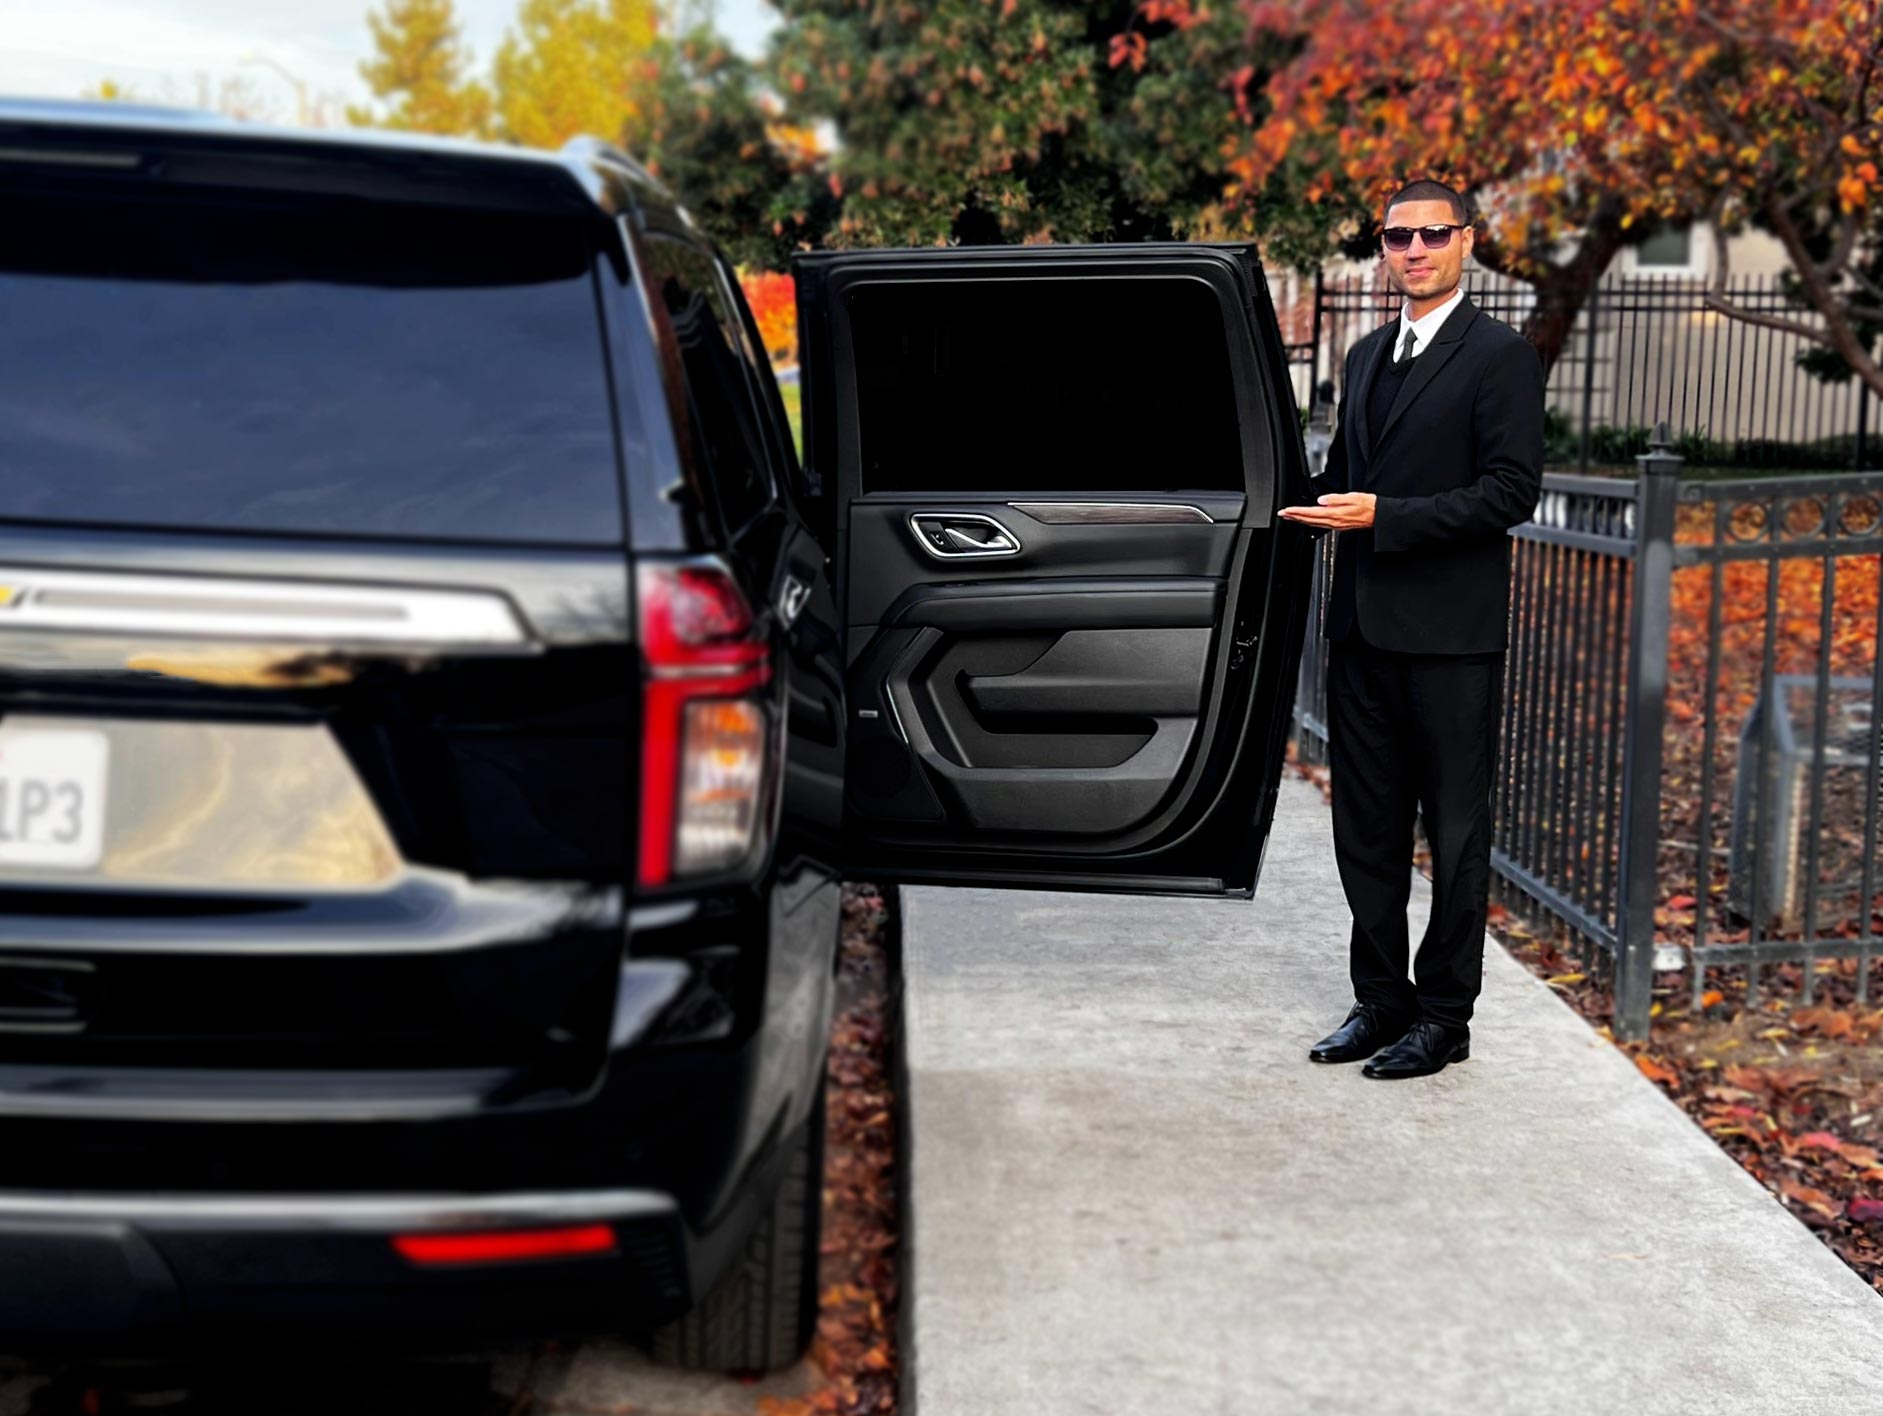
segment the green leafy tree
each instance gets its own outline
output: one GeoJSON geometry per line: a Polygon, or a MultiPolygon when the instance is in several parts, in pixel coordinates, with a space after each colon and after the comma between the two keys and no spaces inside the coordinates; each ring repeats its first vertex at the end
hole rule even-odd
{"type": "Polygon", "coordinates": [[[493,121],[490,89],[470,76],[472,57],[464,43],[453,0],[386,0],[383,9],[366,16],[376,56],[359,64],[361,76],[386,110],[382,115],[369,108],[349,107],[348,119],[355,124],[448,135],[488,137],[493,121]]]}
{"type": "MultiPolygon", "coordinates": [[[[1167,61],[1156,68],[1108,60],[1134,12],[1127,2],[1070,3],[1066,0],[949,0],[864,4],[851,0],[777,0],[785,21],[769,59],[769,73],[794,122],[833,121],[841,144],[815,178],[840,204],[827,239],[845,245],[1117,240],[1215,233],[1224,218],[1218,146],[1233,121],[1232,100],[1212,77],[1167,61]]],[[[1232,43],[1226,20],[1210,19],[1183,38],[1189,46],[1232,43]]],[[[802,213],[812,191],[803,181],[776,208],[787,226],[802,213]]]]}
{"type": "Polygon", "coordinates": [[[739,266],[782,270],[794,248],[815,236],[829,219],[833,202],[810,189],[790,197],[797,215],[788,225],[773,209],[795,185],[802,158],[794,160],[794,146],[775,133],[774,117],[755,71],[710,25],[699,25],[677,39],[661,39],[654,50],[655,78],[637,131],[625,137],[651,171],[672,189],[739,266]]]}

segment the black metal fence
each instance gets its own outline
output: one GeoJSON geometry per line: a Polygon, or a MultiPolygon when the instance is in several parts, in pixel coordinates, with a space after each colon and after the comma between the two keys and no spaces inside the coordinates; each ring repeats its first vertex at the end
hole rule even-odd
{"type": "MultiPolygon", "coordinates": [[[[1818,346],[1801,335],[1726,318],[1707,306],[1708,282],[1695,278],[1609,273],[1573,311],[1560,299],[1553,305],[1528,284],[1479,269],[1467,272],[1466,292],[1487,313],[1541,338],[1543,325],[1559,320],[1569,325],[1547,381],[1548,462],[1560,468],[1632,470],[1632,460],[1647,451],[1650,426],[1665,419],[1680,433],[1675,448],[1691,467],[1831,471],[1883,468],[1883,412],[1876,397],[1855,377],[1826,382],[1805,365],[1822,359],[1818,346]]],[[[1277,273],[1270,286],[1294,360],[1297,401],[1306,410],[1322,380],[1339,380],[1346,352],[1359,337],[1399,312],[1401,301],[1373,272],[1329,279],[1277,273]]],[[[1779,274],[1732,277],[1728,289],[1734,303],[1753,312],[1777,315],[1808,326],[1818,318],[1789,299],[1779,274]]]]}
{"type": "MultiPolygon", "coordinates": [[[[1588,959],[1613,962],[1618,1037],[1647,1033],[1656,975],[1683,969],[1696,1003],[1783,985],[1810,1001],[1824,972],[1848,974],[1856,1000],[1868,999],[1872,956],[1878,952],[1879,736],[1883,708],[1883,474],[1707,480],[1687,477],[1663,436],[1629,480],[1549,472],[1534,520],[1512,531],[1513,593],[1499,771],[1495,782],[1494,868],[1506,900],[1562,922],[1588,959]]],[[[1337,538],[1324,543],[1296,709],[1298,750],[1311,761],[1325,754],[1325,654],[1320,611],[1337,538]]]]}

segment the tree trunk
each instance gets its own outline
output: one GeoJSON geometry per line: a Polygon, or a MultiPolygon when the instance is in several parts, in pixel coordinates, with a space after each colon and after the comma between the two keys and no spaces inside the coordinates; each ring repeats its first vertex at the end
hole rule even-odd
{"type": "Polygon", "coordinates": [[[1865,337],[1860,335],[1843,298],[1825,277],[1781,199],[1773,195],[1766,203],[1766,216],[1790,257],[1807,301],[1825,320],[1827,329],[1820,340],[1838,353],[1869,389],[1883,396],[1883,365],[1870,355],[1865,337]]]}
{"type": "Polygon", "coordinates": [[[1536,290],[1536,305],[1525,321],[1522,333],[1540,354],[1546,377],[1567,347],[1579,313],[1623,243],[1620,205],[1611,199],[1603,199],[1592,214],[1574,256],[1562,264],[1547,266],[1541,276],[1504,268],[1498,250],[1486,241],[1474,248],[1482,264],[1526,281],[1536,290]]]}

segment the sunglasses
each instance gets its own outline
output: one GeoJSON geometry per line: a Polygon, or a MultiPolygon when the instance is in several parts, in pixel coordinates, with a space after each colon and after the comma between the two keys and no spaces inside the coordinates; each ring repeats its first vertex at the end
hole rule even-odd
{"type": "Polygon", "coordinates": [[[1420,227],[1387,227],[1382,230],[1382,241],[1386,248],[1395,251],[1404,251],[1410,248],[1415,234],[1421,237],[1424,247],[1429,250],[1442,249],[1449,245],[1453,231],[1465,229],[1463,224],[1434,224],[1420,227]]]}

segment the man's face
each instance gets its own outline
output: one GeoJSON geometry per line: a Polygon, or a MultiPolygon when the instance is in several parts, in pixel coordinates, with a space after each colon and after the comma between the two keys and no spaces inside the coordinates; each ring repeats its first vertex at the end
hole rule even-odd
{"type": "MultiPolygon", "coordinates": [[[[1474,234],[1468,226],[1452,232],[1450,241],[1437,251],[1426,247],[1421,236],[1415,236],[1409,249],[1395,252],[1381,243],[1390,284],[1407,299],[1424,300],[1447,296],[1460,283],[1463,261],[1472,249],[1474,234]]],[[[1454,224],[1459,220],[1450,204],[1443,200],[1401,201],[1388,209],[1383,225],[1387,227],[1422,227],[1454,224]]]]}

